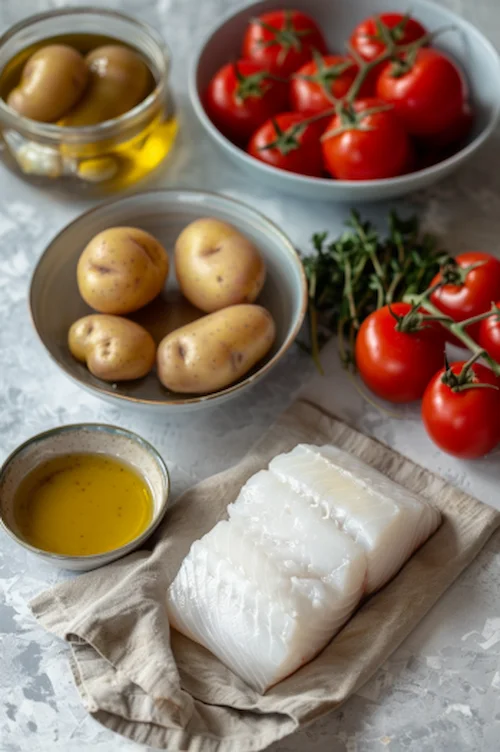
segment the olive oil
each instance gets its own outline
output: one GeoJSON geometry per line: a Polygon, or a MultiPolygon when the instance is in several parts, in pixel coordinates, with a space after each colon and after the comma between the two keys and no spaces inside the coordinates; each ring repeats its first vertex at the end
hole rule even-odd
{"type": "Polygon", "coordinates": [[[20,485],[14,500],[15,520],[21,534],[28,543],[42,550],[63,555],[82,556],[102,553],[119,548],[139,536],[148,526],[152,518],[153,508],[152,496],[148,485],[140,475],[130,466],[109,456],[98,454],[69,454],[55,457],[41,464],[26,477],[20,485]]]}
{"type": "MultiPolygon", "coordinates": [[[[39,147],[36,141],[23,143],[18,148],[15,134],[5,138],[8,148],[5,155],[7,165],[17,172],[20,168],[25,174],[68,182],[75,182],[75,176],[79,185],[92,190],[98,183],[105,192],[112,193],[123,189],[144,178],[159,166],[172,148],[179,127],[170,98],[163,108],[158,108],[140,132],[127,130],[125,126],[105,140],[95,139],[87,143],[64,142],[64,128],[61,128],[61,144],[52,152],[44,147],[39,147]]],[[[5,100],[9,94],[19,83],[23,69],[28,59],[36,52],[47,45],[58,44],[69,45],[84,55],[100,47],[108,45],[120,45],[135,51],[147,65],[151,73],[151,82],[146,98],[155,90],[157,83],[147,61],[139,50],[114,37],[94,34],[63,34],[44,39],[26,47],[13,57],[0,74],[0,97],[5,100]]]]}

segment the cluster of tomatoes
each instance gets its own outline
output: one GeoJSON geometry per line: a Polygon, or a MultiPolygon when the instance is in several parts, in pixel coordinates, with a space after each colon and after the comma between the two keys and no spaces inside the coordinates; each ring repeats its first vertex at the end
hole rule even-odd
{"type": "MultiPolygon", "coordinates": [[[[410,312],[412,308],[409,303],[401,302],[376,310],[362,322],[356,341],[355,354],[357,367],[363,381],[375,394],[389,401],[402,403],[422,399],[422,418],[429,435],[442,450],[461,458],[473,458],[483,456],[496,447],[500,440],[500,381],[491,368],[478,362],[457,361],[443,367],[445,341],[465,347],[445,325],[413,315],[413,327],[410,312]],[[400,327],[403,320],[407,326],[400,327]]],[[[500,316],[493,313],[488,317],[481,316],[492,309],[492,301],[500,301],[500,261],[491,255],[481,252],[467,252],[456,257],[456,282],[438,286],[442,279],[439,273],[432,283],[429,301],[437,311],[455,322],[471,321],[465,327],[466,334],[476,343],[485,350],[493,361],[500,364],[500,316]],[[481,320],[469,321],[477,317],[481,320]]]]}
{"type": "Polygon", "coordinates": [[[314,20],[306,14],[295,10],[275,10],[250,21],[243,39],[240,60],[226,64],[214,75],[205,94],[204,105],[211,120],[224,135],[255,158],[275,167],[309,176],[354,180],[390,178],[424,167],[443,158],[458,148],[472,127],[473,115],[467,99],[467,89],[463,73],[449,57],[429,45],[431,34],[415,19],[395,12],[367,18],[354,29],[345,54],[329,54],[323,35],[314,20]]]}

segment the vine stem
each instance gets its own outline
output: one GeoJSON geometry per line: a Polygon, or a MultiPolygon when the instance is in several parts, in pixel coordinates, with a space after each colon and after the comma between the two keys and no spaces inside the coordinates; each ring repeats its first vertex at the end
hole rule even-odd
{"type": "MultiPolygon", "coordinates": [[[[371,61],[365,61],[351,46],[347,45],[348,52],[358,66],[359,70],[346,96],[339,100],[332,96],[328,97],[332,103],[332,107],[316,115],[305,119],[300,123],[305,126],[320,119],[340,114],[347,105],[352,105],[368,75],[374,68],[382,63],[399,59],[402,54],[414,54],[439,34],[456,28],[452,26],[445,26],[413,42],[403,45],[395,43],[390,36],[386,39],[386,51],[371,61]]],[[[366,117],[366,112],[361,114],[366,117]]]]}
{"type": "Polygon", "coordinates": [[[479,349],[463,365],[458,375],[454,373],[446,360],[446,370],[442,377],[442,382],[446,384],[455,392],[460,392],[472,389],[485,388],[499,390],[499,386],[490,383],[474,382],[472,367],[484,354],[479,349]]]}
{"type": "Polygon", "coordinates": [[[451,317],[443,319],[443,313],[426,298],[431,292],[429,290],[419,296],[411,295],[403,299],[414,307],[422,307],[432,315],[440,318],[441,325],[457,337],[474,355],[475,359],[484,358],[489,364],[495,375],[500,376],[500,364],[491,357],[466,331],[467,327],[471,325],[487,318],[493,314],[500,313],[498,308],[493,305],[493,309],[482,314],[460,322],[455,322],[451,317]]]}

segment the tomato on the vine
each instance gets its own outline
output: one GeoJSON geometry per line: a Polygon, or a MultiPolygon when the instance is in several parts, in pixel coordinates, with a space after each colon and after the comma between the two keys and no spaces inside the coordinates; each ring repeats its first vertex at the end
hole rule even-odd
{"type": "MultiPolygon", "coordinates": [[[[478,340],[479,345],[487,351],[491,358],[500,363],[500,322],[499,317],[495,314],[493,314],[479,323],[478,340]]],[[[500,303],[496,303],[496,306],[499,310],[500,315],[500,303]]]]}
{"type": "MultiPolygon", "coordinates": [[[[483,313],[489,310],[493,301],[500,299],[500,260],[487,253],[481,252],[467,252],[456,256],[455,261],[458,268],[450,271],[456,278],[456,284],[446,284],[434,291],[429,300],[445,314],[449,316],[455,321],[459,322],[483,313]]],[[[469,334],[476,340],[479,332],[479,323],[469,326],[469,334]]],[[[442,280],[442,276],[439,272],[430,283],[432,287],[442,280]]],[[[453,337],[448,340],[464,346],[453,337]]]]}
{"type": "Polygon", "coordinates": [[[455,64],[443,53],[431,48],[423,48],[412,54],[387,64],[377,78],[376,93],[379,98],[393,105],[396,113],[409,133],[415,136],[430,136],[441,133],[455,124],[464,110],[467,92],[464,77],[455,64]]]}
{"type": "Polygon", "coordinates": [[[304,115],[296,112],[291,113],[282,113],[269,120],[256,131],[250,140],[247,151],[251,156],[277,168],[309,176],[320,177],[323,171],[322,158],[320,139],[321,127],[318,122],[309,124],[304,123],[304,115]]]}
{"type": "Polygon", "coordinates": [[[323,155],[326,168],[334,178],[347,180],[369,180],[396,177],[406,171],[410,163],[412,151],[409,137],[391,108],[387,109],[381,101],[376,99],[362,99],[350,104],[345,104],[340,113],[334,116],[328,125],[322,138],[323,155]]]}
{"type": "MultiPolygon", "coordinates": [[[[292,76],[290,84],[290,99],[293,110],[313,115],[332,108],[333,104],[332,98],[341,99],[348,93],[358,73],[358,67],[352,58],[340,55],[329,55],[325,56],[315,56],[315,59],[305,64],[292,76]]],[[[361,87],[360,97],[364,96],[367,87],[361,87]]]]}
{"type": "Polygon", "coordinates": [[[356,26],[351,36],[350,41],[351,46],[364,60],[371,62],[386,52],[387,47],[383,34],[389,35],[394,44],[399,46],[409,44],[418,40],[425,36],[427,32],[423,25],[413,18],[399,13],[383,13],[378,16],[372,16],[366,19],[356,26]]]}
{"type": "Polygon", "coordinates": [[[430,136],[425,139],[425,145],[433,149],[440,150],[445,150],[451,147],[456,146],[468,136],[474,124],[474,115],[470,105],[466,102],[462,110],[454,122],[443,130],[430,136]]]}
{"type": "Polygon", "coordinates": [[[235,142],[245,145],[252,134],[265,120],[286,108],[288,97],[287,83],[270,78],[269,73],[259,64],[246,59],[223,66],[214,76],[210,82],[205,98],[207,114],[222,133],[235,142]]]}
{"type": "Polygon", "coordinates": [[[441,132],[425,138],[421,138],[416,141],[416,154],[417,158],[416,169],[424,169],[438,163],[451,156],[460,146],[465,140],[469,134],[474,123],[474,115],[468,103],[466,103],[464,109],[457,120],[449,127],[441,132]]]}
{"type": "Polygon", "coordinates": [[[294,10],[277,10],[263,14],[251,21],[244,36],[242,50],[242,57],[254,60],[273,73],[283,76],[288,76],[310,60],[315,50],[322,54],[327,54],[326,43],[318,26],[312,18],[303,12],[294,10]]]}
{"type": "MultiPolygon", "coordinates": [[[[360,23],[354,30],[350,38],[350,47],[362,58],[368,62],[373,62],[387,52],[387,40],[389,39],[396,48],[416,42],[426,36],[427,32],[420,22],[410,16],[397,13],[384,13],[380,15],[371,16],[360,23]]],[[[368,73],[365,86],[368,95],[375,96],[378,76],[387,64],[387,59],[374,66],[372,70],[368,73]]]]}
{"type": "Polygon", "coordinates": [[[450,384],[462,374],[465,362],[452,363],[448,372],[444,367],[437,373],[428,385],[423,397],[422,406],[422,416],[425,427],[430,437],[443,451],[463,459],[471,459],[483,456],[496,447],[500,437],[500,401],[499,380],[491,370],[483,365],[475,363],[469,366],[470,384],[467,388],[459,387],[456,391],[450,384]],[[474,386],[478,384],[486,384],[491,386],[474,386]]]}
{"type": "MultiPolygon", "coordinates": [[[[430,380],[443,363],[444,357],[444,337],[435,326],[423,324],[422,328],[406,331],[398,331],[398,322],[412,310],[411,305],[403,302],[396,302],[390,307],[386,305],[370,314],[362,323],[357,336],[355,346],[355,358],[358,371],[366,386],[378,396],[390,402],[399,403],[411,402],[421,398],[430,380]]],[[[415,328],[419,326],[418,317],[414,319],[415,328]]]]}

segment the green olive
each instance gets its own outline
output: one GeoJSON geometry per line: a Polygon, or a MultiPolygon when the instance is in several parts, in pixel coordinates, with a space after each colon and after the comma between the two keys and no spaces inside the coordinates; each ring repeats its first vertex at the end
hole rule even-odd
{"type": "Polygon", "coordinates": [[[9,95],[7,99],[8,105],[21,115],[40,122],[52,122],[58,120],[70,110],[83,95],[89,76],[89,72],[84,60],[78,51],[66,45],[55,44],[42,47],[28,59],[22,71],[20,83],[9,95]]]}
{"type": "Polygon", "coordinates": [[[60,125],[71,127],[93,125],[118,117],[133,108],[145,98],[153,83],[151,74],[147,66],[140,56],[129,48],[118,45],[108,45],[96,49],[90,52],[85,59],[90,72],[90,81],[84,96],[68,115],[61,121],[60,125]]]}

